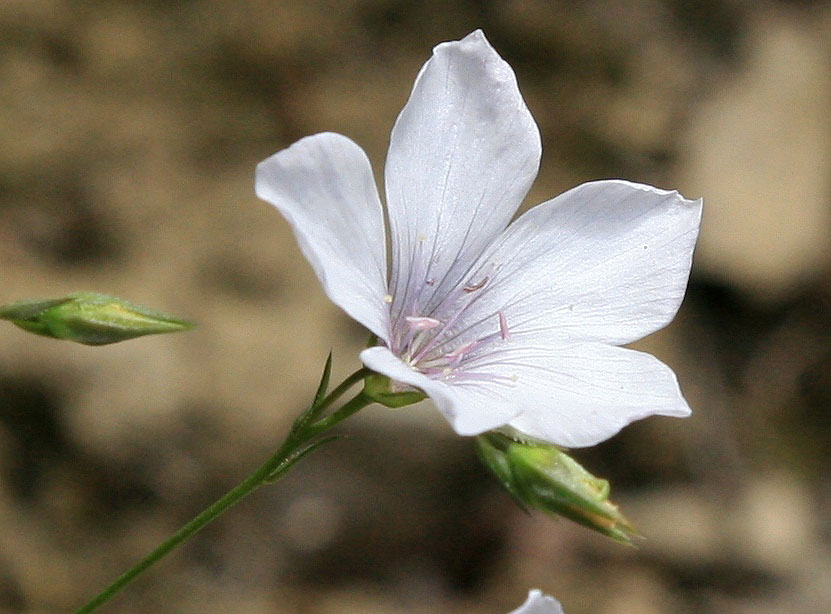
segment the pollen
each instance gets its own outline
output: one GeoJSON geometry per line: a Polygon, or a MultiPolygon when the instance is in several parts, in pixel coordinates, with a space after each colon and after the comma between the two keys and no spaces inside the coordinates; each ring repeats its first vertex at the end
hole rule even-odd
{"type": "Polygon", "coordinates": [[[388,294],[386,294],[383,299],[384,303],[390,304],[393,302],[393,298],[392,295],[388,294]]]}

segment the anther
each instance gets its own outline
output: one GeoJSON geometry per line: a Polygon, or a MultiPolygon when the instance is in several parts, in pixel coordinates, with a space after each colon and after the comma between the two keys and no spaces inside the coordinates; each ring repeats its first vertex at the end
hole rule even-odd
{"type": "Polygon", "coordinates": [[[435,328],[441,325],[441,321],[425,316],[407,316],[405,319],[413,330],[427,330],[435,328]]]}
{"type": "Polygon", "coordinates": [[[480,281],[478,283],[465,285],[462,289],[466,292],[473,292],[477,290],[482,288],[488,281],[489,277],[486,276],[480,281]]]}
{"type": "Polygon", "coordinates": [[[504,312],[500,310],[498,313],[500,333],[502,340],[506,340],[510,337],[506,317],[504,312]]]}

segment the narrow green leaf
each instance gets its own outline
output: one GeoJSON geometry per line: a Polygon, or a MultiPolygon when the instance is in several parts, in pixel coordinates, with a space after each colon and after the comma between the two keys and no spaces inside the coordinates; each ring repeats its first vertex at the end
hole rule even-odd
{"type": "Polygon", "coordinates": [[[331,373],[333,359],[332,350],[329,351],[320,382],[314,397],[313,406],[318,406],[325,397],[329,384],[331,373]]]}
{"type": "Polygon", "coordinates": [[[321,378],[312,403],[310,407],[302,412],[295,420],[291,430],[292,434],[302,434],[306,427],[314,421],[320,414],[323,409],[320,404],[325,400],[330,378],[332,366],[332,352],[330,351],[325,364],[321,378]]]}

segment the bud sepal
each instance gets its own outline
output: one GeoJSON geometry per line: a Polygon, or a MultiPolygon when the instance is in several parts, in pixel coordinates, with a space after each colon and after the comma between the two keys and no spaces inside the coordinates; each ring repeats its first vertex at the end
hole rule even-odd
{"type": "Polygon", "coordinates": [[[513,497],[524,507],[539,509],[549,514],[562,516],[627,545],[632,545],[632,537],[639,535],[609,498],[610,488],[608,481],[595,477],[572,458],[556,446],[540,442],[519,440],[499,432],[490,432],[476,438],[478,451],[481,459],[513,497]]]}
{"type": "Polygon", "coordinates": [[[88,345],[104,345],[147,335],[184,331],[193,328],[192,323],[112,296],[89,292],[77,292],[58,299],[26,300],[0,306],[0,319],[8,320],[20,328],[39,335],[60,339],[69,340],[88,345]]]}

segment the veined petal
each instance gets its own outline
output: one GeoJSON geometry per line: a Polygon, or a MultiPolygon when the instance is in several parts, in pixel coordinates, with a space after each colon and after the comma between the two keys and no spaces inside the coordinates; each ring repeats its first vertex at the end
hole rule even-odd
{"type": "Polygon", "coordinates": [[[546,332],[547,336],[572,341],[601,341],[617,345],[632,342],[670,323],[684,296],[700,221],[702,200],[690,201],[675,192],[620,180],[608,180],[584,184],[530,210],[514,222],[491,247],[474,270],[472,280],[488,274],[489,281],[465,313],[465,325],[475,337],[476,327],[493,327],[494,314],[502,311],[509,330],[521,333],[546,332]]]}
{"type": "Polygon", "coordinates": [[[304,138],[257,165],[255,189],[258,196],[276,207],[291,225],[300,247],[315,271],[330,299],[384,341],[388,338],[389,325],[388,306],[385,302],[386,282],[385,238],[382,209],[369,161],[361,148],[348,138],[334,133],[323,133],[304,138]]]}
{"type": "Polygon", "coordinates": [[[401,312],[424,310],[448,292],[512,218],[537,174],[541,152],[539,131],[519,91],[513,70],[494,50],[479,29],[460,41],[439,44],[417,77],[412,94],[393,128],[385,173],[392,242],[392,273],[393,317],[421,314],[401,312]]]}
{"type": "Polygon", "coordinates": [[[523,605],[508,614],[564,614],[562,607],[558,601],[552,597],[545,595],[538,589],[531,589],[527,599],[523,605]]]}
{"type": "MultiPolygon", "coordinates": [[[[612,436],[629,423],[653,415],[685,417],[691,412],[680,391],[675,375],[671,369],[651,355],[630,349],[593,342],[559,346],[540,336],[527,334],[513,337],[510,341],[464,363],[464,371],[476,374],[480,381],[475,384],[488,390],[482,396],[488,395],[493,405],[505,404],[516,408],[520,413],[509,422],[511,426],[531,436],[565,447],[581,447],[593,445],[612,436]]],[[[475,406],[456,411],[478,411],[475,406]]]]}
{"type": "Polygon", "coordinates": [[[366,366],[395,380],[421,389],[431,398],[459,435],[475,435],[507,424],[533,437],[566,447],[583,447],[593,445],[611,437],[629,423],[653,415],[687,417],[691,412],[680,391],[674,372],[655,357],[639,351],[593,342],[564,345],[537,335],[518,335],[466,360],[457,373],[446,379],[434,379],[415,371],[385,348],[375,347],[364,350],[360,358],[366,366]]]}
{"type": "Polygon", "coordinates": [[[363,350],[360,356],[361,360],[367,367],[396,381],[418,388],[428,395],[459,435],[476,435],[506,424],[517,415],[519,408],[492,397],[492,391],[486,387],[478,386],[450,385],[442,381],[430,378],[414,370],[386,348],[379,346],[363,350]]]}

